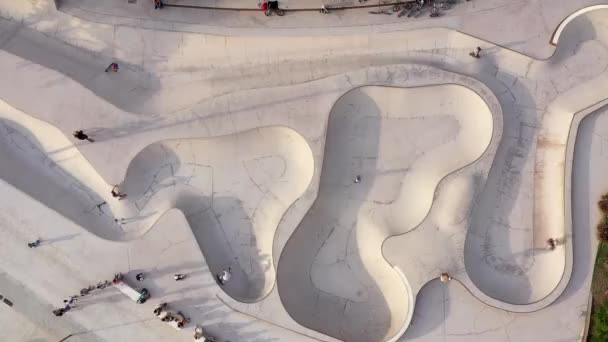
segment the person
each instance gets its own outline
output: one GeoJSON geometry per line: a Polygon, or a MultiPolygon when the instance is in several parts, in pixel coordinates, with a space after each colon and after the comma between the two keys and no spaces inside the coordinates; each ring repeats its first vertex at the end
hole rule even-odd
{"type": "Polygon", "coordinates": [[[323,14],[329,14],[330,12],[326,7],[325,5],[322,5],[319,12],[323,14]]]}
{"type": "Polygon", "coordinates": [[[204,335],[203,328],[197,325],[195,328],[194,339],[197,340],[203,337],[204,335]]]}
{"type": "Polygon", "coordinates": [[[64,311],[67,311],[71,309],[72,308],[76,307],[74,304],[75,298],[74,296],[70,296],[68,300],[63,300],[63,301],[65,305],[64,311]]]}
{"type": "Polygon", "coordinates": [[[118,72],[119,68],[118,64],[114,62],[112,62],[105,70],[105,72],[111,71],[110,70],[114,72],[118,72]]]}
{"type": "Polygon", "coordinates": [[[556,239],[550,238],[547,241],[547,248],[550,250],[554,250],[556,248],[557,244],[557,243],[556,239]]]}
{"type": "Polygon", "coordinates": [[[39,246],[40,246],[41,241],[39,240],[41,239],[38,239],[33,242],[29,243],[28,242],[28,247],[31,248],[35,248],[39,246]]]}
{"type": "Polygon", "coordinates": [[[440,276],[440,281],[442,282],[446,282],[452,280],[452,277],[447,273],[442,273],[440,276]]]}
{"type": "Polygon", "coordinates": [[[127,197],[127,194],[121,193],[118,189],[118,185],[116,185],[112,188],[111,193],[111,194],[114,198],[118,198],[120,200],[125,199],[123,198],[127,197]]]}
{"type": "Polygon", "coordinates": [[[81,130],[77,130],[73,132],[73,136],[79,140],[86,140],[90,142],[94,142],[94,140],[92,139],[86,134],[81,130]]]}
{"type": "Polygon", "coordinates": [[[186,278],[186,275],[184,274],[175,274],[174,277],[175,281],[180,281],[186,278]]]}
{"type": "Polygon", "coordinates": [[[258,7],[259,6],[261,10],[265,12],[268,8],[268,2],[266,1],[261,2],[263,3],[258,3],[258,7]]]}
{"type": "Polygon", "coordinates": [[[357,175],[354,180],[354,183],[360,183],[361,179],[361,176],[359,175],[357,175]]]}
{"type": "Polygon", "coordinates": [[[52,311],[54,315],[59,317],[63,315],[65,311],[63,310],[65,309],[59,308],[61,309],[57,309],[52,311]]]}
{"type": "Polygon", "coordinates": [[[154,0],[154,7],[155,5],[154,9],[162,9],[164,5],[162,2],[162,0],[154,0]]]}
{"type": "Polygon", "coordinates": [[[136,275],[136,280],[141,281],[145,280],[144,279],[144,274],[141,272],[136,275]]]}
{"type": "Polygon", "coordinates": [[[165,307],[166,307],[166,303],[160,303],[157,308],[153,311],[156,316],[160,316],[160,315],[165,307]]]}
{"type": "Polygon", "coordinates": [[[231,280],[231,269],[230,267],[228,268],[223,270],[216,275],[216,278],[220,284],[220,285],[224,285],[231,280]]]}
{"type": "Polygon", "coordinates": [[[471,52],[470,55],[471,56],[478,59],[480,58],[481,47],[476,47],[475,51],[471,52]]]}

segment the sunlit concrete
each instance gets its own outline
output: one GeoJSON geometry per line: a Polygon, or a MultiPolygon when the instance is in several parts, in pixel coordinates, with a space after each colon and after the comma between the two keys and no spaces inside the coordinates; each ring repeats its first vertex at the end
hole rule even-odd
{"type": "Polygon", "coordinates": [[[323,18],[305,28],[295,26],[312,18],[296,15],[288,22],[242,14],[242,27],[224,26],[226,17],[202,24],[172,21],[182,12],[154,12],[141,3],[117,13],[113,7],[86,1],[56,9],[45,1],[0,6],[0,100],[0,179],[3,234],[0,269],[18,304],[26,294],[30,303],[14,310],[32,335],[59,337],[81,331],[84,340],[191,340],[192,325],[179,333],[153,318],[150,307],[167,300],[224,340],[462,341],[474,339],[531,341],[533,336],[576,341],[583,335],[595,241],[593,203],[606,188],[595,170],[602,170],[608,58],[608,17],[600,5],[592,11],[581,8],[601,1],[551,3],[539,1],[530,4],[471,1],[437,21],[425,19],[376,25],[377,17],[354,27],[345,24],[363,17],[356,11],[329,30],[323,18]],[[131,281],[140,270],[149,275],[142,284],[152,291],[151,303],[139,306],[112,291],[82,300],[80,309],[69,313],[55,330],[50,309],[83,287],[123,271],[131,281]],[[221,288],[214,280],[214,274],[227,266],[234,271],[233,281],[221,288]],[[70,134],[82,128],[95,139],[94,143],[75,141],[70,134]],[[115,183],[128,195],[122,202],[110,196],[109,191],[115,183]],[[118,73],[102,72],[111,60],[122,65],[118,73]],[[28,249],[26,243],[40,237],[45,243],[38,249],[28,249]],[[548,237],[562,241],[553,251],[546,247],[548,237]],[[175,283],[171,275],[188,272],[187,281],[175,283]],[[445,285],[436,280],[445,271],[454,279],[445,285]],[[480,60],[468,55],[477,46],[483,47],[480,60]],[[548,43],[553,32],[559,32],[556,48],[548,43]],[[503,19],[509,18],[511,30],[500,29],[503,19]]]}

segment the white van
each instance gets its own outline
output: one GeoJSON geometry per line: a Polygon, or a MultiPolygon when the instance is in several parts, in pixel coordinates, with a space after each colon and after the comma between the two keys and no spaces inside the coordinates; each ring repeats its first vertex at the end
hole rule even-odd
{"type": "Polygon", "coordinates": [[[123,281],[122,274],[116,274],[112,284],[123,293],[136,302],[136,303],[141,304],[151,297],[147,289],[143,288],[139,290],[132,287],[128,284],[123,281]]]}

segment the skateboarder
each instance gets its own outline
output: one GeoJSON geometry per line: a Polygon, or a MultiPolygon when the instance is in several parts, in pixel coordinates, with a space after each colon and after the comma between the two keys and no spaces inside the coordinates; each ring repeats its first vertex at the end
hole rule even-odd
{"type": "Polygon", "coordinates": [[[41,242],[40,239],[35,240],[34,242],[28,243],[28,247],[31,248],[35,248],[39,246],[41,242]]]}
{"type": "Polygon", "coordinates": [[[216,278],[220,285],[224,285],[231,280],[231,269],[230,267],[228,268],[223,270],[217,274],[216,273],[216,278]]]}
{"type": "Polygon", "coordinates": [[[86,140],[90,142],[94,142],[94,140],[92,139],[86,134],[81,130],[77,130],[73,132],[73,135],[76,139],[81,140],[86,140]]]}
{"type": "Polygon", "coordinates": [[[111,71],[110,70],[114,72],[118,72],[119,68],[118,64],[114,62],[112,62],[105,70],[105,72],[111,71]]]}
{"type": "Polygon", "coordinates": [[[564,240],[562,240],[555,238],[549,238],[547,241],[547,247],[549,250],[553,250],[559,245],[564,244],[564,240]]]}
{"type": "Polygon", "coordinates": [[[472,52],[471,51],[469,55],[475,58],[479,59],[480,57],[481,47],[476,47],[475,51],[472,52]]]}
{"type": "Polygon", "coordinates": [[[127,197],[127,194],[123,193],[121,193],[118,189],[118,185],[116,185],[112,188],[111,193],[111,194],[114,198],[118,198],[120,200],[125,199],[123,198],[127,197]]]}

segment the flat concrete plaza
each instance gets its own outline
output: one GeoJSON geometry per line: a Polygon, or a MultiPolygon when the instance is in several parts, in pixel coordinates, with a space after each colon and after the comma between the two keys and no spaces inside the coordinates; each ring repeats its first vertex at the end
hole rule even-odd
{"type": "Polygon", "coordinates": [[[192,341],[199,328],[210,341],[370,341],[469,342],[583,341],[587,333],[590,310],[590,288],[596,249],[597,202],[608,186],[608,0],[459,0],[445,8],[431,0],[417,10],[392,2],[337,0],[291,0],[278,3],[286,15],[265,16],[255,2],[240,0],[165,0],[163,9],[154,9],[153,0],[26,0],[0,2],[0,292],[0,341],[192,341]],[[178,318],[168,322],[159,319],[168,313],[178,318]],[[329,7],[331,13],[318,13],[321,6],[329,7]],[[428,16],[435,5],[440,16],[428,16]]]}

